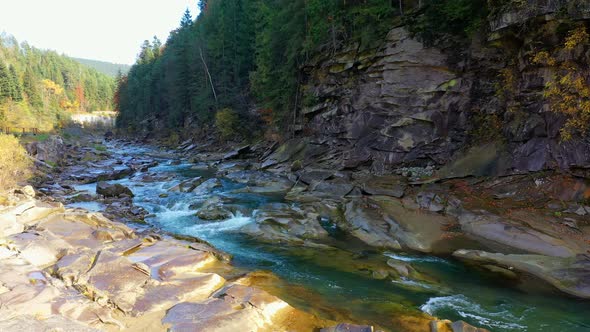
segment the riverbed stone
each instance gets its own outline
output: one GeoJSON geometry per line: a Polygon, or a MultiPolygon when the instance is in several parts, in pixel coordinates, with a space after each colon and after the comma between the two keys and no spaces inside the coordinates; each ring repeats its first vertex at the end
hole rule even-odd
{"type": "Polygon", "coordinates": [[[212,221],[228,219],[232,217],[233,215],[232,211],[224,206],[221,198],[215,196],[210,198],[204,203],[196,214],[200,219],[212,221]]]}
{"type": "Polygon", "coordinates": [[[320,215],[312,208],[304,209],[286,204],[278,203],[274,203],[260,208],[254,217],[255,221],[246,225],[240,229],[240,231],[262,240],[274,242],[293,242],[302,243],[308,239],[323,239],[329,236],[328,232],[320,225],[320,215]]]}
{"type": "Polygon", "coordinates": [[[491,264],[514,271],[532,275],[548,283],[561,291],[573,296],[585,299],[590,299],[590,256],[582,254],[572,257],[555,257],[539,255],[505,254],[471,250],[458,250],[453,255],[458,258],[472,263],[481,264],[491,264]]]}
{"type": "Polygon", "coordinates": [[[97,193],[106,197],[119,197],[123,196],[132,197],[134,196],[133,192],[128,188],[120,184],[110,184],[102,181],[97,183],[96,190],[97,193]]]}
{"type": "Polygon", "coordinates": [[[191,192],[197,195],[203,195],[210,194],[213,189],[221,187],[222,185],[220,180],[216,178],[212,178],[205,181],[200,184],[194,189],[191,192]]]}
{"type": "Polygon", "coordinates": [[[460,237],[451,240],[444,229],[446,225],[453,224],[454,220],[448,217],[414,210],[410,208],[406,208],[400,200],[387,196],[373,196],[369,197],[351,199],[344,207],[344,218],[339,226],[347,232],[372,246],[393,249],[407,248],[427,253],[432,252],[449,253],[455,250],[453,241],[460,241],[460,237]]]}

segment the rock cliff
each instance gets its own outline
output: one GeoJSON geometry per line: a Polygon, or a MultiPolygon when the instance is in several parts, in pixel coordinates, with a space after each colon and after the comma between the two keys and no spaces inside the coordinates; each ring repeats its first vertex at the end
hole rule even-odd
{"type": "Polygon", "coordinates": [[[333,56],[315,59],[303,69],[306,75],[304,106],[301,112],[301,135],[310,137],[310,143],[331,151],[335,166],[342,168],[365,166],[380,174],[402,166],[442,165],[473,154],[479,161],[468,171],[474,175],[501,174],[582,167],[590,163],[590,143],[583,138],[562,142],[559,132],[565,121],[564,117],[552,111],[544,92],[558,70],[558,65],[534,62],[535,55],[545,50],[559,62],[574,61],[586,69],[590,63],[590,49],[586,44],[567,51],[560,49],[568,29],[577,24],[588,24],[590,5],[584,1],[551,1],[531,0],[507,5],[489,15],[487,33],[473,36],[470,43],[445,41],[428,48],[404,26],[394,27],[378,48],[363,51],[356,45],[351,45],[333,56]]]}

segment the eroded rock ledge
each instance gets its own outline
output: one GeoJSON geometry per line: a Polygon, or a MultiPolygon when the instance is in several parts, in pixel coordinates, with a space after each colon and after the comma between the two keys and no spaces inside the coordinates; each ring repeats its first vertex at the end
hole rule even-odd
{"type": "Polygon", "coordinates": [[[219,252],[206,244],[175,239],[147,233],[139,233],[123,224],[109,220],[100,214],[79,210],[65,209],[60,203],[45,203],[25,195],[11,195],[8,205],[0,206],[0,330],[55,331],[139,330],[160,331],[235,331],[239,330],[258,331],[309,331],[337,324],[297,310],[282,300],[258,288],[249,286],[248,275],[228,280],[213,271],[222,271],[230,268],[227,262],[219,259],[219,252]]]}

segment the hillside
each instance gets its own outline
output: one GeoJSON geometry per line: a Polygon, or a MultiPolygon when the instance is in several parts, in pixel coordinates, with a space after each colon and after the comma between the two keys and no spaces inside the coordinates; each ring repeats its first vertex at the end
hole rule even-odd
{"type": "Polygon", "coordinates": [[[131,67],[130,65],[113,63],[95,60],[76,58],[73,57],[72,59],[88,67],[93,68],[99,72],[107,75],[112,77],[116,77],[119,72],[123,74],[127,74],[131,67]]]}
{"type": "Polygon", "coordinates": [[[0,127],[37,128],[41,130],[51,130],[64,124],[69,120],[69,115],[73,112],[89,112],[99,110],[112,110],[111,104],[115,82],[113,78],[98,72],[54,51],[40,50],[26,43],[20,44],[14,37],[3,35],[0,39],[0,127]]]}

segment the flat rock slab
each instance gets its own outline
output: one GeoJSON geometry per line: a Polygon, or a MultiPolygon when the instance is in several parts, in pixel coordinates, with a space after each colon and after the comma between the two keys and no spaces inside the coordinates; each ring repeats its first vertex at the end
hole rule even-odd
{"type": "Polygon", "coordinates": [[[175,306],[168,311],[162,322],[171,325],[170,331],[258,331],[265,328],[280,331],[289,329],[279,325],[280,315],[289,310],[295,310],[285,302],[259,289],[240,285],[232,285],[217,297],[201,303],[181,303],[175,306]]]}
{"type": "Polygon", "coordinates": [[[495,245],[501,253],[504,250],[559,257],[571,257],[583,250],[572,243],[569,243],[559,238],[536,230],[525,226],[521,226],[510,220],[504,219],[499,216],[491,214],[465,212],[458,217],[458,220],[461,225],[461,229],[467,234],[491,245],[495,245]]]}
{"type": "Polygon", "coordinates": [[[0,331],[24,331],[47,332],[54,332],[58,331],[63,332],[99,332],[102,330],[92,328],[78,322],[66,319],[64,317],[56,315],[50,317],[39,321],[36,317],[28,315],[24,315],[6,320],[0,320],[0,331]]]}
{"type": "Polygon", "coordinates": [[[483,265],[488,264],[496,265],[501,268],[523,273],[531,274],[570,295],[585,299],[590,299],[590,257],[587,255],[580,255],[566,258],[537,255],[523,255],[492,253],[482,251],[470,250],[458,250],[453,255],[458,258],[466,261],[483,265]]]}

